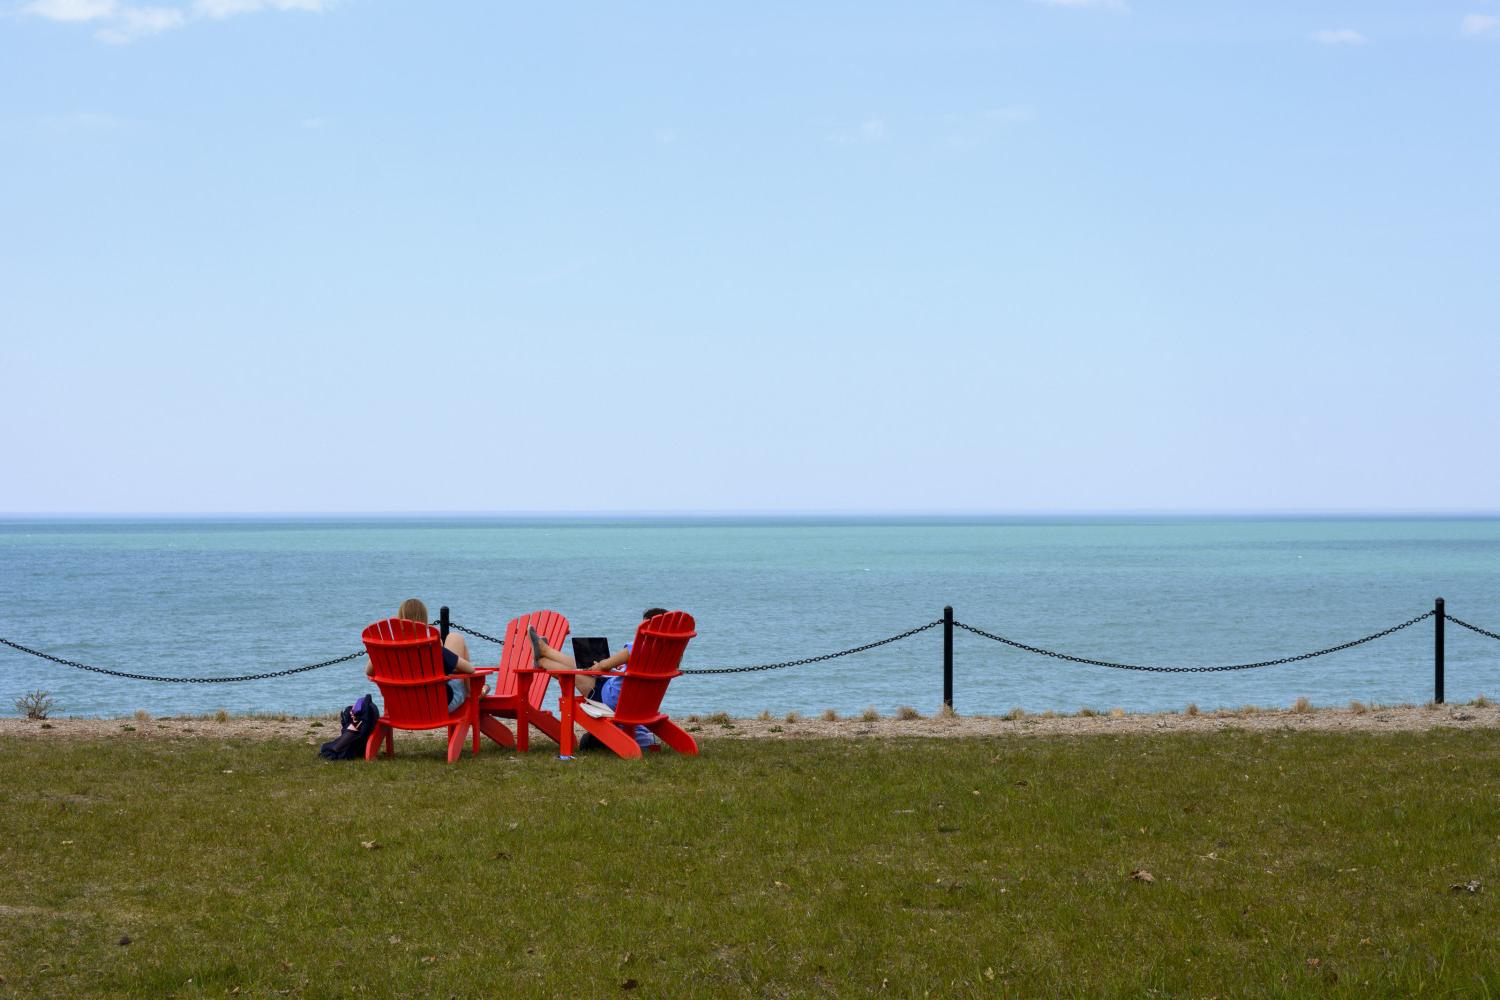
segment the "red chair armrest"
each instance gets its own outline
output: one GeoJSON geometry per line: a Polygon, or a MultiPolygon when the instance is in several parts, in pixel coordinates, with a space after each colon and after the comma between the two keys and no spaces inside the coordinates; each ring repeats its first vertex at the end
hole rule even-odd
{"type": "Polygon", "coordinates": [[[547,669],[534,667],[532,668],[520,668],[515,672],[528,674],[545,673],[555,676],[571,675],[604,676],[622,676],[621,672],[577,669],[547,669]]]}

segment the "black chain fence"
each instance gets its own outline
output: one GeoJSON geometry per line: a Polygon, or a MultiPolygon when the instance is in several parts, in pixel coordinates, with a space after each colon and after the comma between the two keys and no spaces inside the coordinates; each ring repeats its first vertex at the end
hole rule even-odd
{"type": "Polygon", "coordinates": [[[799,659],[751,666],[681,669],[680,673],[702,675],[743,673],[779,669],[821,662],[869,650],[905,639],[943,624],[940,619],[880,640],[837,652],[799,659]]]}
{"type": "Polygon", "coordinates": [[[1269,660],[1238,664],[1211,666],[1152,666],[1120,663],[1070,655],[1026,644],[956,621],[954,626],[999,643],[1027,652],[1079,664],[1122,670],[1163,673],[1211,673],[1254,669],[1288,664],[1326,655],[1344,650],[1385,637],[1434,616],[1435,611],[1428,611],[1405,622],[1352,641],[1306,653],[1269,660]]]}
{"type": "MultiPolygon", "coordinates": [[[[1063,653],[1028,644],[958,621],[953,621],[953,627],[1021,651],[1077,664],[1122,670],[1161,673],[1210,673],[1254,669],[1290,664],[1346,650],[1390,635],[1433,617],[1437,612],[1429,610],[1404,622],[1353,640],[1302,654],[1248,663],[1205,666],[1157,666],[1121,663],[1063,653]]],[[[60,665],[123,679],[186,684],[234,683],[285,677],[348,662],[366,655],[364,650],[301,666],[275,671],[215,677],[163,676],[114,670],[56,656],[1,637],[0,643],[10,648],[60,665]]],[[[773,670],[813,664],[867,651],[906,639],[944,624],[944,619],[938,619],[886,638],[835,652],[797,659],[755,665],[682,669],[681,673],[687,675],[733,674],[773,670]]],[[[1500,640],[1499,634],[1446,614],[1445,620],[1492,639],[1500,640]]],[[[450,623],[450,629],[503,646],[503,640],[474,629],[450,623]]]]}
{"type": "MultiPolygon", "coordinates": [[[[501,646],[505,645],[503,640],[476,630],[472,629],[450,622],[449,627],[451,630],[460,632],[501,646]]],[[[439,622],[432,622],[435,627],[439,622]]]]}
{"type": "Polygon", "coordinates": [[[342,656],[306,665],[278,671],[218,677],[166,676],[143,674],[113,670],[55,656],[0,637],[0,643],[11,648],[61,665],[114,677],[134,680],[194,684],[230,683],[260,680],[293,675],[351,661],[367,654],[364,649],[342,656]]]}
{"type": "Polygon", "coordinates": [[[1446,620],[1476,633],[1496,640],[1500,640],[1500,634],[1476,626],[1450,615],[1445,615],[1446,620]]]}

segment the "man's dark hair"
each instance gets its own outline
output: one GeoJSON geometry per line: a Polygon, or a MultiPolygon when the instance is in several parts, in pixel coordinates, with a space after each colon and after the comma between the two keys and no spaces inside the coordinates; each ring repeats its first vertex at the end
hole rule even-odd
{"type": "Polygon", "coordinates": [[[667,609],[656,607],[646,609],[642,616],[643,620],[647,620],[659,615],[668,613],[667,609]]]}

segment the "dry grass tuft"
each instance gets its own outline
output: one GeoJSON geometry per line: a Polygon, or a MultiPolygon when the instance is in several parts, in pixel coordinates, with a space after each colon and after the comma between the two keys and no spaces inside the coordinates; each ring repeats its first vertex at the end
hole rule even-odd
{"type": "Polygon", "coordinates": [[[1053,710],[1048,709],[1041,714],[1041,718],[1046,719],[1052,719],[1057,717],[1057,713],[1053,710]]]}
{"type": "Polygon", "coordinates": [[[136,721],[143,722],[148,722],[152,721],[152,717],[150,713],[143,709],[138,709],[133,713],[133,717],[136,721]]]}
{"type": "Polygon", "coordinates": [[[827,708],[820,715],[820,720],[827,722],[839,721],[839,714],[834,708],[827,708]]]}
{"type": "Polygon", "coordinates": [[[1195,717],[1200,715],[1201,711],[1199,707],[1196,703],[1191,702],[1186,706],[1185,713],[1188,716],[1195,717]]]}
{"type": "Polygon", "coordinates": [[[1470,702],[1471,707],[1481,708],[1488,707],[1493,703],[1482,693],[1470,702]]]}
{"type": "Polygon", "coordinates": [[[911,721],[923,718],[920,712],[910,706],[902,705],[897,708],[895,712],[895,716],[898,720],[905,721],[911,721]]]}
{"type": "Polygon", "coordinates": [[[226,710],[221,708],[215,711],[213,718],[216,721],[221,723],[229,721],[229,716],[226,710]]]}
{"type": "Polygon", "coordinates": [[[1077,714],[1080,717],[1089,718],[1096,717],[1100,714],[1098,711],[1090,707],[1085,706],[1080,709],[1077,714]]]}
{"type": "Polygon", "coordinates": [[[949,720],[958,718],[958,714],[951,705],[945,703],[936,714],[935,718],[949,720]]]}
{"type": "Polygon", "coordinates": [[[1117,706],[1110,709],[1108,714],[1110,718],[1119,719],[1125,717],[1126,713],[1122,707],[1117,706]]]}
{"type": "Polygon", "coordinates": [[[786,714],[784,721],[788,723],[797,723],[801,721],[803,717],[799,711],[791,711],[786,714]]]}
{"type": "Polygon", "coordinates": [[[1256,715],[1262,711],[1259,706],[1252,704],[1247,704],[1240,707],[1235,714],[1242,717],[1256,715]]]}
{"type": "Polygon", "coordinates": [[[29,720],[45,720],[51,712],[56,711],[58,706],[48,692],[41,690],[33,690],[14,700],[14,706],[16,710],[29,720]]]}
{"type": "Polygon", "coordinates": [[[1307,697],[1303,696],[1299,696],[1295,701],[1292,709],[1294,713],[1301,714],[1307,714],[1313,711],[1313,706],[1307,697]]]}
{"type": "Polygon", "coordinates": [[[769,710],[762,710],[756,717],[757,721],[767,722],[772,721],[773,717],[769,710]]]}
{"type": "Polygon", "coordinates": [[[1365,714],[1369,711],[1369,707],[1361,701],[1353,700],[1349,704],[1349,710],[1355,714],[1365,714]]]}
{"type": "Polygon", "coordinates": [[[1007,721],[1018,721],[1024,718],[1027,714],[1024,709],[1017,707],[1013,707],[1001,717],[1007,721]]]}
{"type": "Polygon", "coordinates": [[[684,722],[689,724],[696,723],[700,723],[702,720],[699,714],[693,713],[695,714],[690,714],[685,717],[684,722]]]}
{"type": "Polygon", "coordinates": [[[707,721],[722,726],[732,726],[733,724],[731,717],[727,712],[719,711],[708,716],[707,721]]]}
{"type": "Polygon", "coordinates": [[[860,721],[868,723],[880,720],[880,713],[875,707],[869,706],[862,711],[860,715],[860,721]]]}

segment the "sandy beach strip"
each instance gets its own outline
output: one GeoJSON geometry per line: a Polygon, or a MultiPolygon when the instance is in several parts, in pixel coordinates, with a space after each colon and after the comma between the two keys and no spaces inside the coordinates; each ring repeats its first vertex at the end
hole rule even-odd
{"type": "MultiPolygon", "coordinates": [[[[1291,709],[1220,709],[1196,714],[1176,713],[998,717],[994,716],[936,716],[912,719],[843,717],[833,721],[817,717],[733,718],[721,715],[676,718],[702,742],[729,739],[807,739],[976,738],[1002,736],[1085,736],[1166,733],[1210,733],[1226,731],[1277,732],[1309,731],[1367,733],[1422,731],[1445,727],[1460,729],[1500,729],[1500,705],[1482,704],[1291,709]]],[[[153,717],[140,715],[115,718],[0,718],[0,738],[51,739],[96,739],[125,737],[139,739],[272,740],[318,744],[335,737],[339,729],[336,717],[247,716],[153,717]]],[[[439,739],[440,733],[403,733],[403,739],[439,739]]],[[[538,746],[551,745],[546,739],[533,734],[538,746]]]]}

